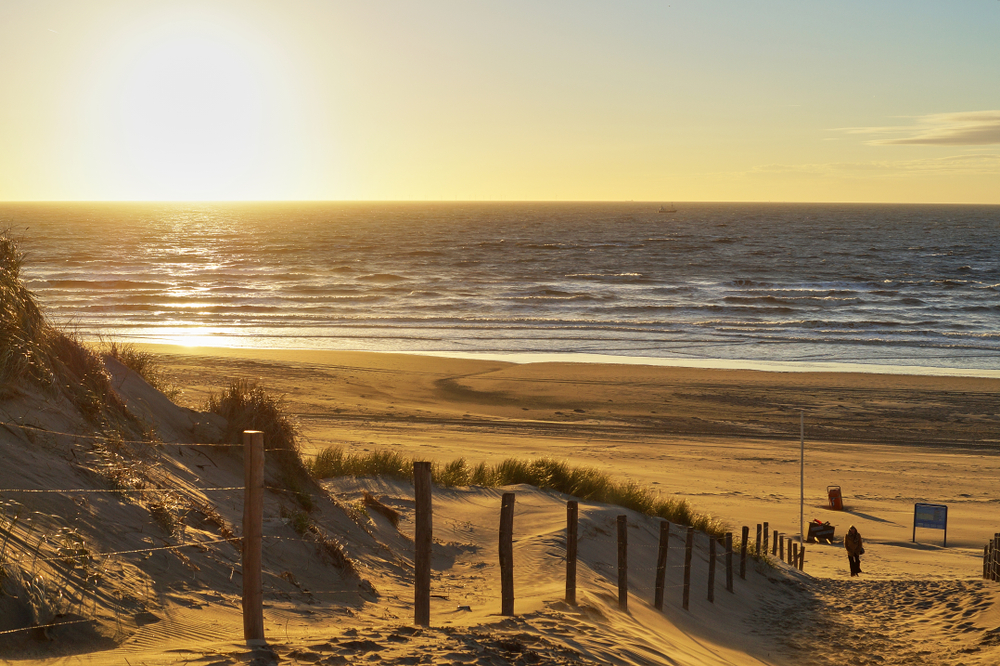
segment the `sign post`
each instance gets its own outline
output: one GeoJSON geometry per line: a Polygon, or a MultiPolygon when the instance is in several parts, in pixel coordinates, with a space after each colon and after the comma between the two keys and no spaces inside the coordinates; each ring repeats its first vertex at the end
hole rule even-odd
{"type": "Polygon", "coordinates": [[[913,541],[915,544],[915,536],[917,527],[944,530],[944,540],[943,545],[947,547],[947,523],[948,507],[945,505],[937,504],[915,503],[914,508],[913,535],[913,541]]]}

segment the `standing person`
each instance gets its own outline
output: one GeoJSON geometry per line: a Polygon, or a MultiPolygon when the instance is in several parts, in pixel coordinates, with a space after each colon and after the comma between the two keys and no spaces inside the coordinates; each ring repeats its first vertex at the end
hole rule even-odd
{"type": "Polygon", "coordinates": [[[864,554],[863,541],[861,536],[853,524],[844,539],[845,547],[848,553],[848,558],[852,577],[862,573],[860,567],[860,555],[864,554]]]}

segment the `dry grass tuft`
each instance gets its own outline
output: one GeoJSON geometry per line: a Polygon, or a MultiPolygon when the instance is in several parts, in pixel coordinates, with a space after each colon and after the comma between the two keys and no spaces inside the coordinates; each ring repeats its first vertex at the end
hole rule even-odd
{"type": "Polygon", "coordinates": [[[52,330],[38,307],[33,295],[27,290],[20,275],[23,255],[7,231],[0,231],[0,385],[8,385],[24,380],[31,380],[48,385],[52,380],[52,372],[48,362],[47,342],[52,330]]]}
{"type": "Polygon", "coordinates": [[[226,440],[235,444],[241,444],[244,430],[254,430],[263,431],[267,449],[280,449],[298,454],[297,438],[298,427],[285,411],[283,398],[269,394],[260,384],[247,380],[237,380],[218,395],[211,394],[205,406],[205,410],[223,416],[227,421],[226,440]]]}
{"type": "MultiPolygon", "coordinates": [[[[689,525],[714,536],[722,536],[727,530],[725,523],[713,516],[695,513],[684,499],[661,497],[650,489],[633,481],[617,481],[605,472],[589,467],[571,467],[565,462],[548,458],[524,459],[509,458],[495,465],[479,464],[471,468],[463,457],[451,462],[432,465],[432,479],[435,484],[445,487],[474,485],[492,487],[522,484],[558,491],[581,499],[620,506],[651,516],[663,518],[679,524],[689,525]]],[[[397,453],[379,450],[354,454],[345,452],[342,447],[328,447],[305,465],[315,478],[329,478],[341,476],[383,476],[404,480],[412,480],[413,461],[397,453]]]]}
{"type": "Polygon", "coordinates": [[[138,349],[134,344],[111,339],[100,338],[99,348],[102,353],[115,359],[140,376],[154,388],[165,394],[169,398],[173,400],[179,395],[180,390],[169,381],[155,354],[138,349]]]}

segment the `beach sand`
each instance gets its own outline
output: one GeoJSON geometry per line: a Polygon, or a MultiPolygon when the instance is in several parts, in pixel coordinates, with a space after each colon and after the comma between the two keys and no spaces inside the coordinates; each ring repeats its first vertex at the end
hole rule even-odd
{"type": "MultiPolygon", "coordinates": [[[[735,531],[764,522],[787,536],[799,534],[800,423],[805,422],[804,519],[829,521],[837,528],[835,545],[808,544],[804,572],[754,563],[730,594],[719,571],[713,604],[705,596],[707,540],[696,542],[691,610],[680,608],[681,526],[672,526],[664,612],[651,607],[657,521],[613,507],[582,502],[579,606],[566,605],[563,598],[565,497],[524,486],[502,489],[435,489],[432,629],[412,629],[412,488],[408,483],[346,478],[324,483],[345,506],[358,506],[366,491],[403,515],[398,530],[373,511],[361,522],[367,535],[345,532],[339,536],[377,597],[313,577],[268,595],[265,611],[270,650],[241,647],[239,601],[229,593],[213,596],[180,585],[156,612],[157,618],[111,652],[82,655],[67,663],[215,663],[317,663],[874,664],[1000,664],[1000,586],[982,580],[982,547],[1000,527],[1000,380],[868,374],[734,371],[606,364],[514,363],[395,354],[153,347],[180,393],[177,403],[200,409],[208,395],[239,379],[255,380],[284,399],[301,426],[301,448],[307,457],[331,445],[357,450],[386,449],[429,461],[497,462],[508,457],[549,457],[602,470],[687,500],[695,510],[720,517],[735,531]],[[515,617],[501,618],[496,524],[502,491],[515,491],[515,617]],[[629,517],[630,604],[627,613],[617,610],[615,516],[629,517]],[[942,531],[920,529],[913,543],[913,506],[917,501],[949,505],[947,548],[942,531]],[[840,538],[853,523],[867,541],[861,578],[851,579],[840,538]],[[845,511],[828,509],[827,486],[841,486],[845,511]]],[[[270,546],[271,567],[294,569],[295,553],[270,546]]]]}

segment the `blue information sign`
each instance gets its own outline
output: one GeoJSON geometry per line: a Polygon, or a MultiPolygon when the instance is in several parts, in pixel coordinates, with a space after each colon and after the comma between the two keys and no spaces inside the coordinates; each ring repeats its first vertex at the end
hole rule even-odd
{"type": "Polygon", "coordinates": [[[948,506],[937,504],[915,503],[914,508],[913,535],[913,540],[915,543],[915,535],[917,527],[944,530],[944,546],[947,546],[947,526],[948,506]]]}

